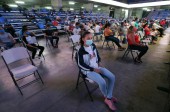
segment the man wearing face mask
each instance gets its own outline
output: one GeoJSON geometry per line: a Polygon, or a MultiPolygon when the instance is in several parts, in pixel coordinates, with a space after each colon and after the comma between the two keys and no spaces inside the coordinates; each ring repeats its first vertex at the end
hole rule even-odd
{"type": "Polygon", "coordinates": [[[9,49],[13,47],[15,43],[15,41],[13,37],[10,33],[5,32],[5,31],[1,26],[0,28],[0,48],[2,46],[6,48],[4,49],[9,49]]]}
{"type": "Polygon", "coordinates": [[[76,58],[78,65],[81,69],[82,72],[89,78],[94,81],[98,84],[100,89],[102,93],[104,98],[104,102],[111,110],[115,111],[116,109],[115,105],[114,104],[117,100],[117,99],[113,97],[113,91],[115,80],[115,75],[105,68],[101,66],[101,59],[99,55],[98,51],[95,45],[92,40],[92,35],[91,33],[86,31],[87,32],[84,32],[80,40],[81,46],[77,54],[76,58]],[[109,81],[106,82],[104,78],[105,78],[109,81]]]}
{"type": "Polygon", "coordinates": [[[76,26],[73,30],[73,34],[76,35],[80,35],[80,30],[81,32],[80,26],[80,22],[79,24],[77,21],[76,26]]]}
{"type": "Polygon", "coordinates": [[[32,32],[28,31],[28,30],[27,26],[23,26],[22,29],[23,38],[22,39],[24,42],[28,50],[32,52],[32,59],[35,59],[35,56],[38,50],[40,50],[38,56],[40,58],[44,50],[44,47],[36,44],[37,43],[32,43],[30,38],[28,37],[32,37],[31,38],[35,36],[36,35],[32,32]]]}

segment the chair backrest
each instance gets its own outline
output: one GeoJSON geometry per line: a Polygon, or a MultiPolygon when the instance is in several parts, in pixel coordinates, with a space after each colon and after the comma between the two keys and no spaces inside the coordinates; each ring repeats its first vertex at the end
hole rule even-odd
{"type": "Polygon", "coordinates": [[[6,63],[7,64],[14,63],[12,62],[18,61],[22,59],[30,58],[29,57],[29,55],[26,48],[22,47],[17,47],[15,48],[11,48],[13,49],[6,50],[1,53],[1,55],[6,63]]]}
{"type": "Polygon", "coordinates": [[[138,33],[141,39],[143,39],[144,35],[145,34],[141,31],[138,31],[138,33]]]}
{"type": "Polygon", "coordinates": [[[60,26],[56,26],[59,31],[62,27],[60,26]]]}
{"type": "Polygon", "coordinates": [[[70,37],[73,43],[73,44],[81,42],[80,41],[80,35],[73,35],[70,37]]]}

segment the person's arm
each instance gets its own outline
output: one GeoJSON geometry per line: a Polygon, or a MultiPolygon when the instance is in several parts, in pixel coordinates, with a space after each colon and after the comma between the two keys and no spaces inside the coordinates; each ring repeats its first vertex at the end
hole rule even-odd
{"type": "Polygon", "coordinates": [[[8,35],[8,36],[10,40],[14,43],[16,43],[15,39],[13,37],[9,32],[8,35]]]}
{"type": "Polygon", "coordinates": [[[77,63],[78,61],[78,66],[82,69],[88,71],[94,71],[94,68],[91,67],[85,63],[84,64],[83,53],[82,54],[80,50],[78,53],[78,58],[77,63]]]}

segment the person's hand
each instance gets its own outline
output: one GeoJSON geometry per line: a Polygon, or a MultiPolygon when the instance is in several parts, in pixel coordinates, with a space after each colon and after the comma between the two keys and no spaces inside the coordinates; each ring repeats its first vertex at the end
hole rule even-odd
{"type": "Polygon", "coordinates": [[[94,72],[99,73],[100,75],[101,71],[100,69],[99,69],[94,68],[94,72]]]}

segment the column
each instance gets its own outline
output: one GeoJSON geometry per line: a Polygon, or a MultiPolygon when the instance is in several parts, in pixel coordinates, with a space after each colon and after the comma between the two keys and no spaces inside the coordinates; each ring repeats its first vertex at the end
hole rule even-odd
{"type": "Polygon", "coordinates": [[[58,9],[62,7],[62,0],[51,0],[51,4],[53,8],[54,6],[55,10],[57,8],[58,9]]]}
{"type": "Polygon", "coordinates": [[[84,4],[83,7],[88,11],[92,11],[94,7],[94,4],[92,3],[87,3],[89,4],[84,4]]]}

